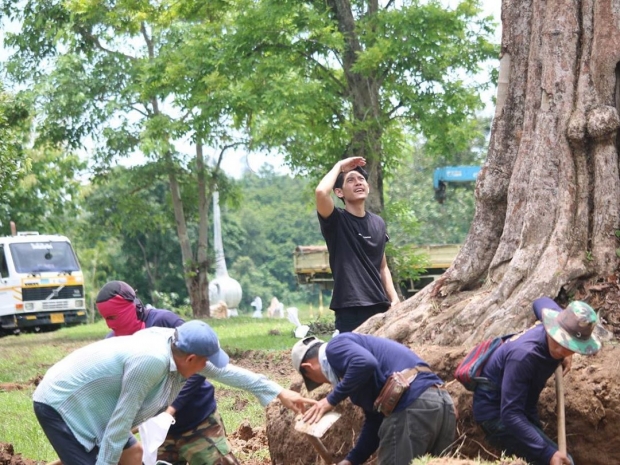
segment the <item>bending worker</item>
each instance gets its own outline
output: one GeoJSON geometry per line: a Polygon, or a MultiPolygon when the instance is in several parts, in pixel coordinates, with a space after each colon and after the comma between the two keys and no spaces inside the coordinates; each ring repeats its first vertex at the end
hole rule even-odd
{"type": "Polygon", "coordinates": [[[443,387],[443,382],[418,355],[405,346],[389,339],[354,333],[342,333],[326,343],[314,337],[308,337],[296,343],[292,350],[292,360],[294,368],[303,376],[307,391],[312,390],[324,383],[331,383],[333,390],[304,414],[304,420],[313,424],[347,397],[364,411],[365,419],[360,435],[354,447],[338,465],[358,465],[363,463],[378,449],[378,465],[399,465],[408,464],[415,458],[428,454],[437,456],[447,454],[454,440],[456,427],[456,415],[451,397],[443,387]],[[401,372],[406,379],[411,380],[409,386],[395,404],[382,404],[377,401],[389,377],[393,372],[401,372]]]}
{"type": "Polygon", "coordinates": [[[174,329],[152,328],[130,337],[110,338],[79,348],[51,367],[46,373],[33,394],[35,414],[45,434],[64,465],[140,465],[142,461],[142,448],[131,433],[131,429],[163,411],[176,398],[187,378],[204,370],[207,361],[220,370],[228,364],[228,355],[220,348],[216,333],[203,321],[193,320],[174,329]]]}

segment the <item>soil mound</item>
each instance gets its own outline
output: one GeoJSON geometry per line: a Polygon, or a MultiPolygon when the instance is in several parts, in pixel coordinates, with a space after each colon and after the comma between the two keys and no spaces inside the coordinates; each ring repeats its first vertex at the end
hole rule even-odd
{"type": "Polygon", "coordinates": [[[39,462],[23,458],[20,454],[15,454],[14,449],[12,444],[0,443],[0,465],[40,465],[45,463],[43,462],[39,462]]]}
{"type": "Polygon", "coordinates": [[[267,465],[272,463],[265,451],[268,449],[268,440],[264,427],[252,428],[253,427],[246,421],[241,423],[237,430],[231,433],[228,437],[235,455],[240,462],[245,465],[267,465]]]}

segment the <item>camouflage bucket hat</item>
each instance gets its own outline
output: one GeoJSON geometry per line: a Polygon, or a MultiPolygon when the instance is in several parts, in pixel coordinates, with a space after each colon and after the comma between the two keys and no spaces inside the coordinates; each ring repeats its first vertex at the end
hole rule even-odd
{"type": "Polygon", "coordinates": [[[542,309],[542,316],[543,324],[548,334],[558,343],[562,346],[574,352],[586,355],[592,355],[598,352],[601,348],[601,341],[592,333],[598,321],[597,313],[587,304],[581,301],[574,301],[568,305],[566,309],[559,312],[555,310],[547,309],[542,309]]]}

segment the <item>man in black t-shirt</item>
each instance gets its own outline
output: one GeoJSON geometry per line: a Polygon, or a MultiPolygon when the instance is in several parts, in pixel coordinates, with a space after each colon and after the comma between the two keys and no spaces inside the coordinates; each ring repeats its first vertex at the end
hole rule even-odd
{"type": "Polygon", "coordinates": [[[373,315],[384,312],[399,301],[385,257],[385,246],[388,239],[385,223],[381,217],[365,210],[365,202],[369,192],[368,175],[363,168],[366,163],[363,157],[351,157],[337,162],[320,182],[315,191],[317,209],[321,230],[328,247],[330,265],[334,281],[334,288],[330,308],[336,312],[336,329],[342,332],[351,332],[373,315]],[[344,209],[335,207],[331,194],[332,190],[344,203],[344,209]]]}

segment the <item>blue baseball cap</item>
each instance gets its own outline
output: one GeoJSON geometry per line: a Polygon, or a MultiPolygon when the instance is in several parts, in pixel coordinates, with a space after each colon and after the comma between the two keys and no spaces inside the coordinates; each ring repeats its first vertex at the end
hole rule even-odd
{"type": "Polygon", "coordinates": [[[188,354],[195,354],[201,356],[207,357],[209,362],[218,368],[223,368],[229,363],[229,356],[221,348],[217,335],[207,323],[199,320],[191,320],[176,328],[173,342],[178,349],[188,354]]]}

